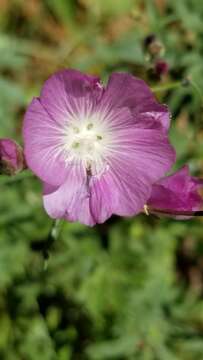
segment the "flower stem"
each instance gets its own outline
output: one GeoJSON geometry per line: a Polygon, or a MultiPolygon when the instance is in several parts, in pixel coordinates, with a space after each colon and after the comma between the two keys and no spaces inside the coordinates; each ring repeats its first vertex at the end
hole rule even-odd
{"type": "Polygon", "coordinates": [[[190,82],[186,83],[187,82],[183,80],[181,81],[177,81],[166,84],[150,87],[152,88],[150,89],[154,92],[159,92],[171,90],[182,87],[190,84],[188,83],[190,82]]]}
{"type": "Polygon", "coordinates": [[[191,86],[199,97],[202,102],[203,100],[203,98],[201,90],[194,80],[189,78],[185,78],[180,81],[177,81],[166,84],[156,86],[152,86],[151,89],[154,93],[159,92],[171,90],[183,87],[191,86]]]}
{"type": "Polygon", "coordinates": [[[43,254],[44,262],[44,270],[46,271],[48,267],[48,261],[50,257],[50,250],[54,243],[58,238],[63,224],[63,220],[59,219],[52,221],[52,225],[46,241],[45,242],[42,254],[43,254]]]}

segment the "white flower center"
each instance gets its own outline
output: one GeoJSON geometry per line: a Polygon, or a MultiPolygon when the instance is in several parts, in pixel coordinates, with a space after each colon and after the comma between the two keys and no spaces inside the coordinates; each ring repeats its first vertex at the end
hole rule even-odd
{"type": "Polygon", "coordinates": [[[96,114],[80,119],[75,119],[68,124],[64,130],[63,141],[63,147],[65,155],[66,163],[67,165],[72,164],[81,164],[85,167],[87,172],[92,175],[98,174],[102,172],[108,168],[107,158],[108,152],[108,148],[111,143],[111,132],[107,127],[104,119],[101,114],[96,114]]]}

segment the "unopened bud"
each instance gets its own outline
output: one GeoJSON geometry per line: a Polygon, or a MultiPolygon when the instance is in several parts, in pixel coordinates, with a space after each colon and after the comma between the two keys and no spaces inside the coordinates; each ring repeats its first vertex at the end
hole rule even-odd
{"type": "Polygon", "coordinates": [[[5,139],[0,139],[0,174],[11,175],[15,175],[23,170],[26,166],[22,147],[13,140],[12,139],[4,138],[5,139]]]}
{"type": "Polygon", "coordinates": [[[153,57],[159,56],[164,50],[164,47],[162,43],[157,38],[155,34],[149,34],[144,40],[144,47],[147,52],[153,57]]]}
{"type": "Polygon", "coordinates": [[[160,59],[158,59],[155,63],[154,69],[155,73],[155,74],[161,78],[163,76],[168,74],[169,70],[169,65],[166,60],[160,59]]]}

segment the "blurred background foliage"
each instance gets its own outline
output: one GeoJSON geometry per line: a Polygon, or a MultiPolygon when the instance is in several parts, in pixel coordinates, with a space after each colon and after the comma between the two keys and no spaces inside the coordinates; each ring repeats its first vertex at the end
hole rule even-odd
{"type": "MultiPolygon", "coordinates": [[[[105,224],[90,228],[77,224],[64,223],[52,248],[48,262],[43,260],[52,223],[43,210],[41,196],[41,184],[27,171],[14,178],[0,177],[1,196],[0,207],[0,360],[106,360],[110,359],[123,360],[203,360],[203,224],[201,218],[183,222],[140,215],[132,219],[113,218],[105,224]]],[[[56,70],[65,67],[70,67],[101,76],[104,82],[112,71],[128,71],[146,80],[151,86],[159,99],[169,105],[172,113],[171,140],[177,150],[178,159],[176,168],[188,162],[193,175],[203,176],[203,133],[202,110],[203,68],[203,2],[198,0],[124,0],[0,0],[0,137],[12,137],[21,142],[21,128],[23,116],[27,105],[33,96],[37,96],[45,79],[56,70]],[[159,57],[169,65],[169,72],[162,77],[154,73],[155,62],[159,57]],[[151,37],[158,41],[160,48],[155,56],[151,56],[145,40],[151,37]]]]}

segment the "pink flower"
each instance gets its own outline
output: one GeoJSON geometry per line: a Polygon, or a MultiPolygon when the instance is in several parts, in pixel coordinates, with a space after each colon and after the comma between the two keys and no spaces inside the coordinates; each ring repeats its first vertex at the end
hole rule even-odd
{"type": "Polygon", "coordinates": [[[44,183],[44,206],[48,214],[53,218],[64,218],[70,221],[78,221],[91,226],[97,223],[102,223],[113,214],[124,216],[132,216],[140,212],[150,195],[152,184],[160,179],[169,170],[175,159],[175,153],[168,140],[167,131],[170,122],[170,118],[167,108],[157,102],[147,85],[142,80],[138,79],[127,73],[113,73],[104,89],[98,78],[83,74],[75,70],[64,70],[53,75],[45,82],[39,98],[34,98],[29,106],[25,116],[23,133],[25,146],[25,153],[27,164],[44,183]]]}
{"type": "Polygon", "coordinates": [[[24,160],[23,151],[20,145],[17,144],[14,140],[6,138],[2,139],[0,139],[0,172],[7,175],[14,175],[21,171],[25,168],[25,164],[24,160]]]}
{"type": "Polygon", "coordinates": [[[152,190],[151,196],[147,203],[149,212],[160,214],[164,214],[173,217],[177,219],[185,219],[189,218],[194,215],[198,215],[203,205],[203,200],[198,191],[203,187],[203,180],[190,176],[188,166],[185,166],[173,174],[164,178],[153,185],[152,190]]]}

